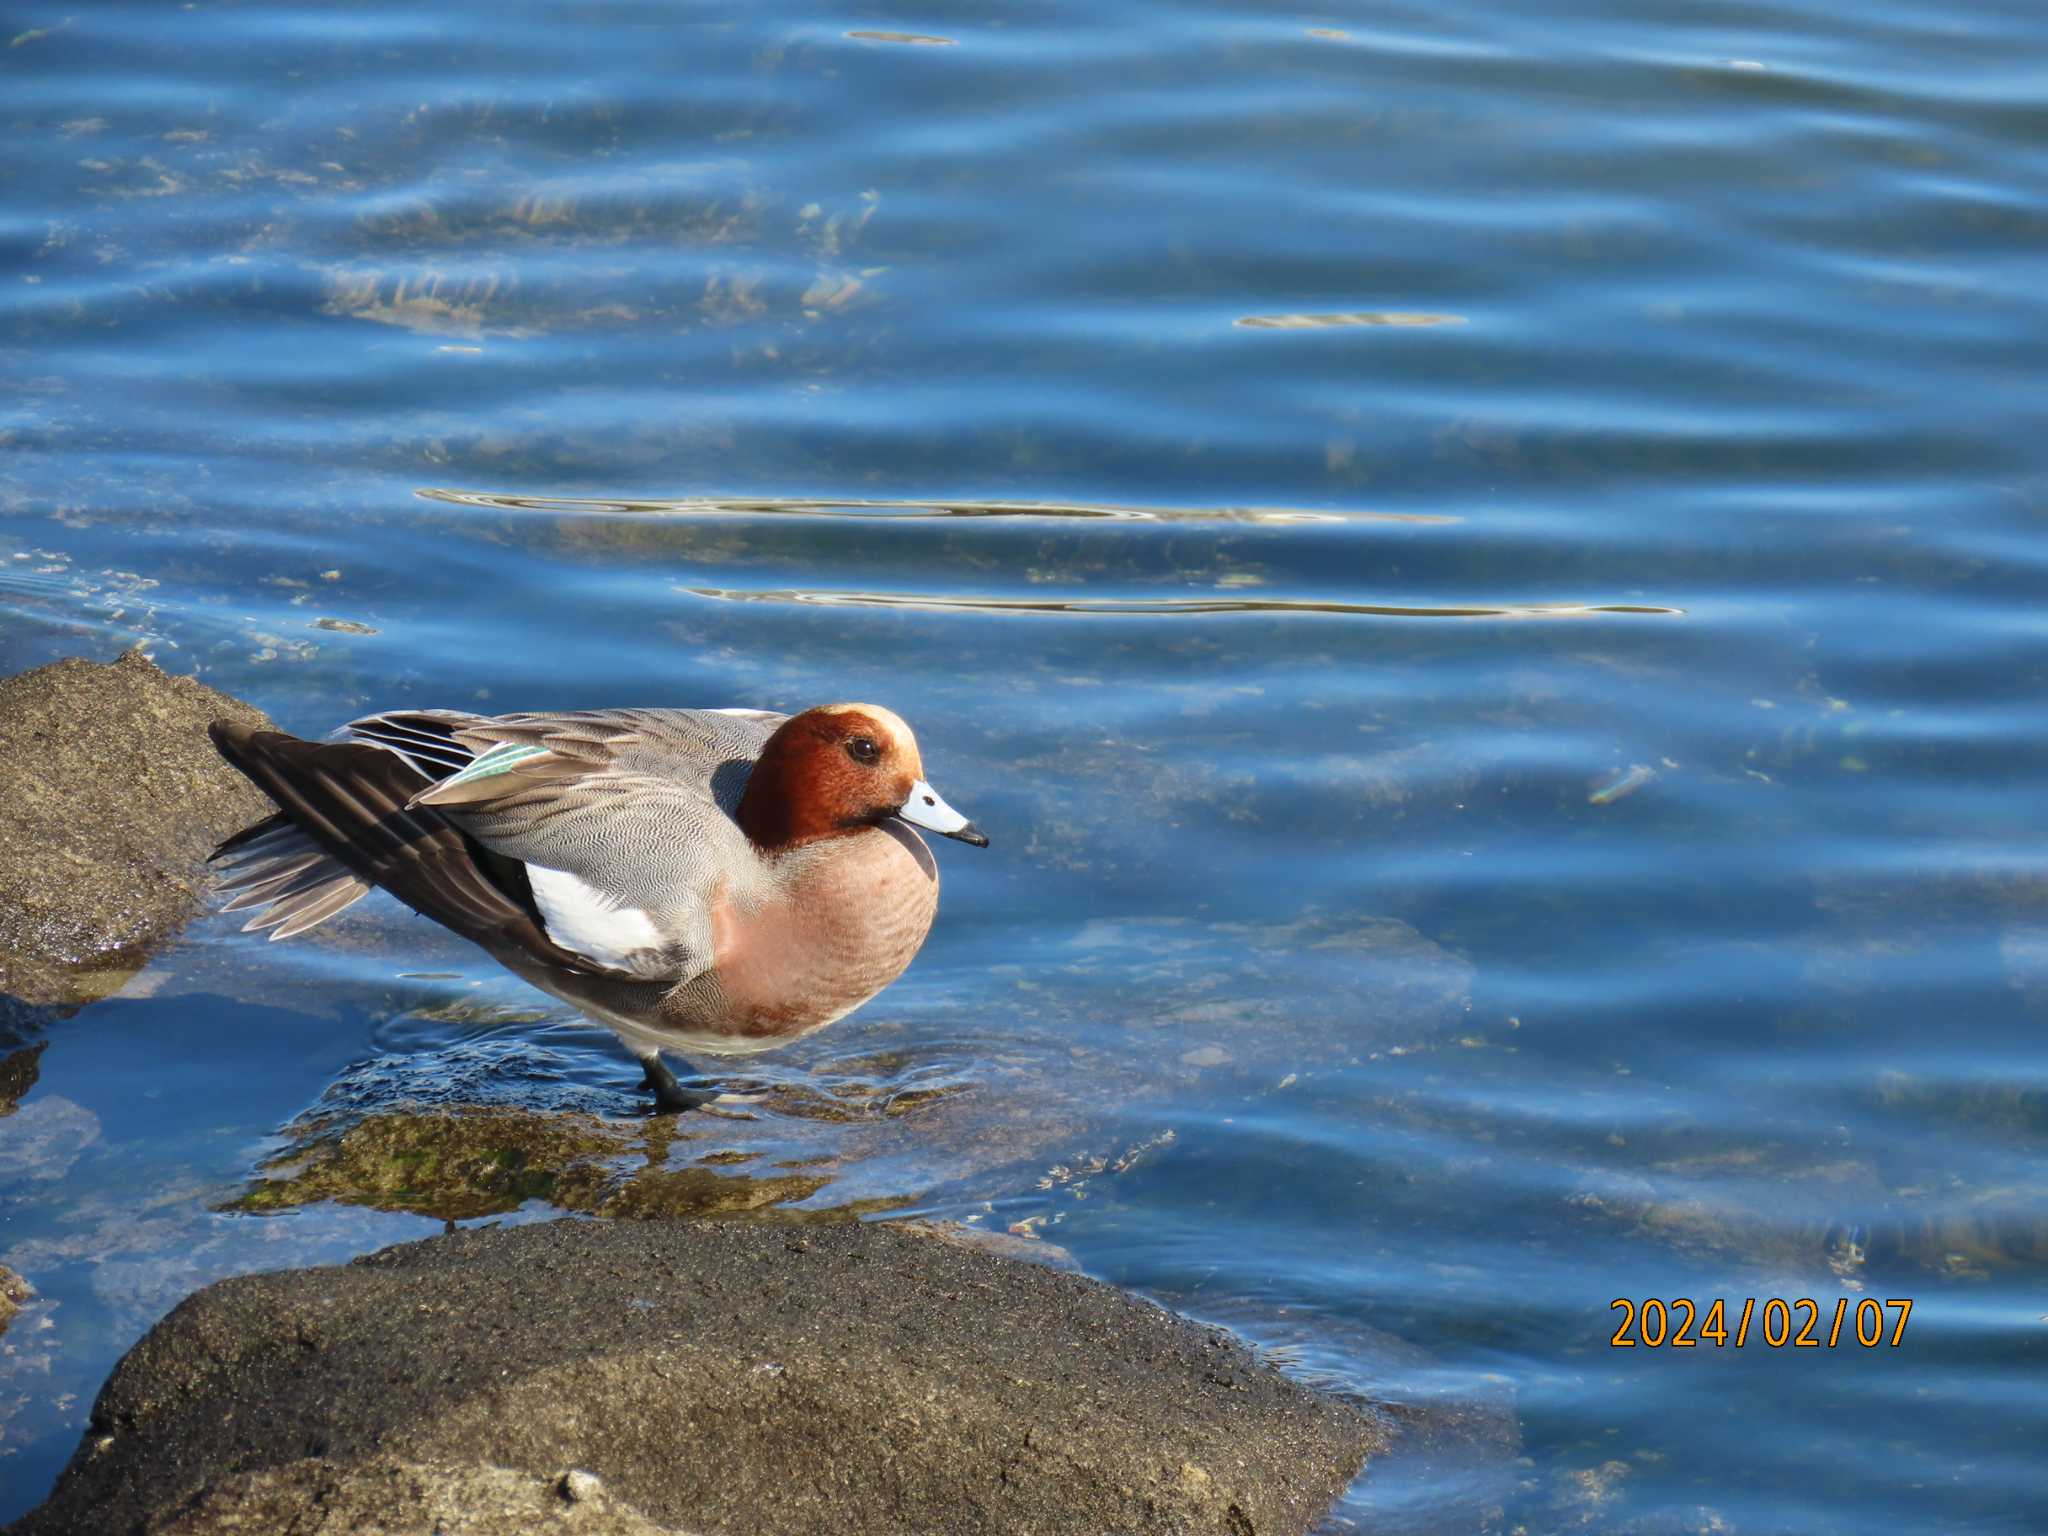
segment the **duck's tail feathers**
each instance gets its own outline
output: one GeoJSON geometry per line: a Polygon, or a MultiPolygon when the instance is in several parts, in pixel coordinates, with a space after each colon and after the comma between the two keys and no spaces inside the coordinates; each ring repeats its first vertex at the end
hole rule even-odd
{"type": "Polygon", "coordinates": [[[245,932],[269,928],[272,941],[293,937],[320,924],[368,894],[372,885],[327,853],[311,836],[278,814],[227,840],[212,857],[224,868],[221,889],[229,898],[221,909],[226,912],[254,911],[242,927],[245,932]]]}
{"type": "Polygon", "coordinates": [[[432,808],[408,808],[408,802],[431,782],[408,758],[386,748],[349,741],[319,743],[219,720],[208,731],[223,756],[276,802],[281,812],[226,841],[214,857],[232,862],[230,909],[261,906],[250,927],[275,926],[274,938],[302,932],[340,911],[378,884],[416,910],[497,954],[511,952],[569,969],[590,969],[588,961],[560,949],[548,938],[531,906],[493,880],[478,846],[432,808]]]}

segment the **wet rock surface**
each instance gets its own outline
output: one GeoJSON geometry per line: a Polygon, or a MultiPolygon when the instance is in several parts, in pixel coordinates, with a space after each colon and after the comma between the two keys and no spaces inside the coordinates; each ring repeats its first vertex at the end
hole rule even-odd
{"type": "Polygon", "coordinates": [[[0,994],[27,1005],[65,1005],[108,994],[135,969],[144,953],[191,916],[199,901],[201,863],[221,839],[271,810],[268,801],[216,755],[204,729],[216,717],[265,724],[262,714],[191,679],[168,676],[138,651],[130,651],[109,665],[71,658],[0,680],[0,825],[0,994]]]}
{"type": "MultiPolygon", "coordinates": [[[[350,1265],[226,1280],[190,1298],[128,1354],[100,1396],[86,1440],[49,1501],[12,1528],[20,1536],[93,1529],[205,1531],[258,1528],[226,1516],[196,1524],[205,1495],[262,1501],[346,1484],[365,1512],[349,1529],[413,1530],[403,1509],[377,1514],[379,1478],[398,1501],[435,1466],[458,1480],[503,1468],[514,1505],[570,1466],[591,1474],[622,1509],[662,1527],[724,1531],[1307,1531],[1391,1433],[1386,1424],[1286,1379],[1230,1338],[1094,1282],[889,1225],[567,1221],[454,1235],[383,1251],[350,1265]]],[[[287,1503],[250,1503],[277,1530],[287,1503]]]]}

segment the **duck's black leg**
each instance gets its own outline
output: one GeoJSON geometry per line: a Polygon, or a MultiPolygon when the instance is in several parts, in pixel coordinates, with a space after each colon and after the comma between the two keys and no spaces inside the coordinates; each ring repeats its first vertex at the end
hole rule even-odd
{"type": "Polygon", "coordinates": [[[658,1112],[665,1113],[685,1112],[713,1102],[719,1096],[715,1091],[703,1092],[686,1089],[655,1050],[638,1056],[644,1071],[644,1085],[654,1093],[658,1112]]]}

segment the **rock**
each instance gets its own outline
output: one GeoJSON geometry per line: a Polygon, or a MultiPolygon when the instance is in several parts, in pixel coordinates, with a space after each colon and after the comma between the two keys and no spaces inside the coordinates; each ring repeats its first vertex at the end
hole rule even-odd
{"type": "Polygon", "coordinates": [[[0,1061],[0,1117],[11,1115],[18,1108],[20,1101],[37,1082],[40,1075],[39,1061],[47,1042],[40,1042],[11,1051],[0,1061]]]}
{"type": "MultiPolygon", "coordinates": [[[[539,1114],[505,1107],[387,1112],[366,1117],[335,1134],[313,1131],[270,1163],[271,1177],[256,1181],[230,1208],[274,1212],[332,1199],[389,1211],[408,1211],[454,1221],[511,1213],[530,1201],[544,1200],[561,1210],[642,1219],[759,1213],[813,1196],[829,1182],[824,1176],[791,1172],[751,1175],[698,1166],[665,1167],[678,1127],[673,1115],[620,1123],[578,1113],[539,1114]]],[[[840,1206],[823,1212],[784,1212],[785,1220],[855,1220],[863,1210],[840,1206]]],[[[4,1139],[0,1139],[0,1172],[5,1172],[4,1139]]]]}
{"type": "Polygon", "coordinates": [[[357,1536],[524,1536],[557,1532],[579,1536],[688,1536],[681,1528],[653,1522],[632,1508],[605,1497],[600,1481],[584,1471],[570,1471],[552,1479],[495,1467],[434,1466],[379,1457],[347,1465],[312,1457],[262,1472],[227,1477],[205,1490],[191,1508],[174,1512],[141,1528],[151,1536],[224,1536],[230,1532],[261,1536],[303,1528],[309,1512],[317,1511],[320,1530],[357,1536]]]}
{"type": "MultiPolygon", "coordinates": [[[[91,1530],[199,1531],[297,1528],[282,1504],[264,1504],[259,1522],[172,1525],[211,1489],[249,1500],[346,1486],[351,1497],[414,1501],[413,1482],[505,1469],[515,1502],[574,1467],[603,1483],[603,1513],[710,1532],[1099,1531],[1307,1532],[1390,1433],[1384,1425],[1281,1376],[1232,1339],[1095,1282],[888,1225],[564,1221],[458,1234],[381,1251],[351,1265],[224,1280],[184,1302],[123,1359],[97,1401],[85,1440],[48,1501],[13,1527],[16,1536],[91,1530]]],[[[433,1530],[413,1509],[364,1506],[335,1529],[433,1530]]]]}
{"type": "MultiPolygon", "coordinates": [[[[452,1221],[510,1213],[529,1200],[546,1200],[568,1209],[569,1185],[594,1189],[605,1172],[635,1150],[635,1140],[656,1141],[664,1124],[655,1118],[634,1127],[569,1112],[552,1115],[479,1108],[373,1114],[337,1132],[304,1127],[305,1141],[271,1160],[272,1177],[259,1180],[234,1204],[243,1210],[274,1211],[335,1199],[384,1210],[410,1211],[452,1221]]],[[[658,1161],[658,1148],[649,1145],[649,1161],[658,1161]]]]}
{"type": "Polygon", "coordinates": [[[216,754],[204,730],[215,717],[265,724],[262,714],[191,679],[169,677],[138,651],[129,651],[109,666],[71,658],[0,681],[0,820],[0,993],[33,1005],[76,1003],[112,992],[137,967],[144,952],[188,919],[199,901],[199,866],[221,839],[270,811],[269,802],[216,754]]]}
{"type": "Polygon", "coordinates": [[[1502,1532],[1502,1510],[1518,1502],[1527,1472],[1513,1385],[1495,1373],[1476,1379],[1429,1352],[1359,1320],[1319,1308],[1278,1306],[1252,1273],[1239,1273],[1234,1285],[1213,1274],[1199,1277],[1186,1290],[1155,1293],[1166,1306],[1181,1306],[1231,1330],[1269,1359],[1287,1359],[1292,1378],[1352,1401],[1366,1400],[1391,1433],[1388,1443],[1373,1459],[1370,1476],[1355,1481],[1319,1529],[1325,1532],[1502,1532]]]}
{"type": "Polygon", "coordinates": [[[4,1334],[17,1312],[35,1296],[33,1290],[21,1276],[4,1265],[0,1265],[0,1334],[4,1334]]]}

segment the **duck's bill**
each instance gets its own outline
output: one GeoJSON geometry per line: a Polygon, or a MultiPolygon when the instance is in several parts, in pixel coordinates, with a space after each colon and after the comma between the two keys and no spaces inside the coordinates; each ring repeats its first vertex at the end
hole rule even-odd
{"type": "Polygon", "coordinates": [[[974,824],[946,803],[926,781],[918,780],[913,786],[909,797],[897,813],[905,821],[977,847],[987,847],[989,840],[974,824]]]}

